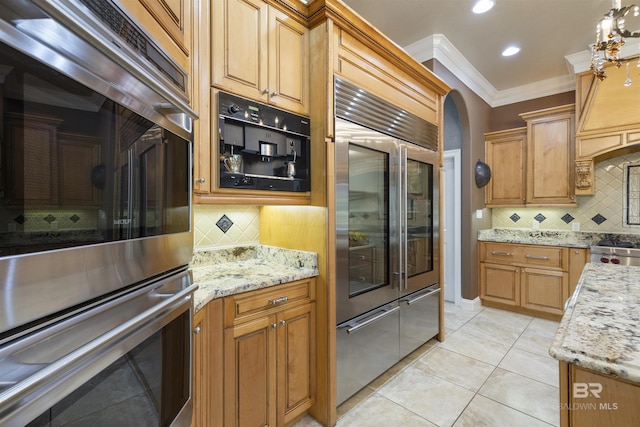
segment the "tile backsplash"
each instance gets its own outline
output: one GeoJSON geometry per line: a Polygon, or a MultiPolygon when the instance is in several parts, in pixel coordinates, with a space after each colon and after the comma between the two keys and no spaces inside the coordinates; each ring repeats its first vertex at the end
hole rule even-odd
{"type": "Polygon", "coordinates": [[[596,163],[595,178],[596,192],[594,196],[577,196],[578,208],[492,208],[492,220],[494,228],[520,228],[531,229],[535,218],[539,218],[539,228],[543,230],[572,230],[572,225],[579,222],[581,231],[628,233],[640,233],[640,228],[636,227],[623,226],[624,196],[624,168],[626,164],[640,162],[640,153],[633,153],[628,155],[620,156],[596,163]]]}
{"type": "Polygon", "coordinates": [[[260,220],[259,207],[255,206],[194,205],[194,244],[196,248],[204,248],[243,244],[255,244],[260,242],[260,220]]]}

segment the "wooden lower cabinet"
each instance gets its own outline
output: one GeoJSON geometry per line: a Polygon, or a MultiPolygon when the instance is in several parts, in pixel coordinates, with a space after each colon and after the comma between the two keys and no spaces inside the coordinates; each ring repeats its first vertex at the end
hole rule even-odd
{"type": "Polygon", "coordinates": [[[209,303],[194,315],[193,324],[193,354],[192,377],[193,403],[193,413],[191,427],[204,427],[221,426],[223,421],[222,395],[223,391],[222,385],[223,371],[223,334],[222,299],[216,299],[209,303]]]}
{"type": "Polygon", "coordinates": [[[640,385],[602,374],[560,361],[560,427],[570,427],[636,426],[640,425],[640,412],[637,407],[640,401],[640,385]]]}
{"type": "Polygon", "coordinates": [[[314,281],[305,280],[291,286],[274,287],[263,291],[250,292],[225,299],[225,318],[233,324],[224,329],[224,426],[285,426],[306,412],[315,401],[315,304],[313,294],[314,281]],[[265,301],[264,309],[260,311],[261,301],[265,301]],[[310,291],[305,298],[304,292],[305,288],[310,291]],[[229,311],[234,312],[235,316],[229,315],[229,311]]]}
{"type": "Polygon", "coordinates": [[[568,291],[568,273],[560,271],[552,271],[539,269],[523,268],[521,271],[521,285],[520,306],[531,309],[546,312],[562,314],[564,310],[564,303],[569,296],[568,291]]]}
{"type": "Polygon", "coordinates": [[[573,248],[549,246],[524,245],[490,242],[480,242],[480,294],[483,304],[504,308],[559,320],[563,313],[565,302],[572,294],[588,256],[588,250],[583,248],[573,248]]]}
{"type": "Polygon", "coordinates": [[[520,281],[519,268],[515,266],[485,263],[480,263],[481,275],[481,299],[515,306],[519,304],[520,296],[520,281]]]}

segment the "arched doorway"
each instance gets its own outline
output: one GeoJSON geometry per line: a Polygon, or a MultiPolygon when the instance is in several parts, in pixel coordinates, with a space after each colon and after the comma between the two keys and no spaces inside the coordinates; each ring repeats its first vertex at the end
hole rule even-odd
{"type": "Polygon", "coordinates": [[[463,102],[461,97],[455,91],[445,96],[444,107],[444,118],[443,125],[444,143],[443,192],[443,235],[444,242],[443,246],[444,254],[444,298],[446,302],[451,302],[460,308],[462,301],[461,247],[462,228],[461,223],[462,201],[461,164],[463,145],[463,127],[457,102],[463,102]]]}

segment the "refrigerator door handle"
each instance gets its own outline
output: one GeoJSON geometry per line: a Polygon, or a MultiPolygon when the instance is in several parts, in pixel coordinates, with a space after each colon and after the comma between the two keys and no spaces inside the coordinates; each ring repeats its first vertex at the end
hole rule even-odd
{"type": "Polygon", "coordinates": [[[400,301],[402,302],[406,302],[408,306],[419,301],[423,299],[438,293],[441,292],[441,287],[440,289],[439,287],[435,289],[423,294],[413,298],[406,298],[402,300],[400,301]]]}
{"type": "Polygon", "coordinates": [[[391,308],[387,306],[382,308],[379,312],[367,318],[364,321],[360,322],[357,320],[351,321],[337,326],[338,329],[349,328],[346,332],[350,334],[357,331],[362,328],[374,322],[383,318],[400,310],[400,306],[395,306],[391,308]]]}
{"type": "Polygon", "coordinates": [[[402,164],[403,175],[402,184],[403,190],[401,193],[401,202],[403,206],[401,218],[402,224],[402,238],[404,249],[403,267],[404,269],[403,279],[404,285],[404,290],[408,289],[408,214],[408,148],[402,144],[401,148],[402,156],[402,164]]]}

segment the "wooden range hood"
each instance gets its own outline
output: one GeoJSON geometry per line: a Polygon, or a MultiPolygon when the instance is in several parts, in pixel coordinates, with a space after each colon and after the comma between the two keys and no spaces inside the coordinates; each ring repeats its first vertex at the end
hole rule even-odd
{"type": "Polygon", "coordinates": [[[606,68],[607,78],[602,81],[596,78],[591,71],[585,72],[577,75],[576,101],[576,115],[578,119],[576,135],[576,195],[595,195],[594,171],[596,162],[602,160],[631,152],[640,150],[640,69],[636,66],[637,58],[630,61],[630,76],[633,83],[629,86],[624,85],[627,75],[626,62],[619,69],[612,64],[606,68]]]}

